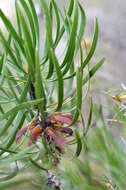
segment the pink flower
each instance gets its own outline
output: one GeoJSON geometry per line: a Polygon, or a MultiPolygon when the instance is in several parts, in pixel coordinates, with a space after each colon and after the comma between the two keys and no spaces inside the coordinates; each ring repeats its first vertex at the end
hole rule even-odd
{"type": "MultiPolygon", "coordinates": [[[[37,141],[38,138],[41,134],[42,130],[40,126],[39,125],[37,126],[31,130],[31,135],[33,140],[35,141],[37,141]]],[[[33,145],[32,144],[32,140],[30,139],[29,138],[28,145],[29,146],[33,145]]]]}
{"type": "MultiPolygon", "coordinates": [[[[53,117],[52,121],[58,123],[62,125],[65,124],[69,125],[69,123],[70,125],[73,119],[73,115],[59,115],[55,114],[53,117]]],[[[77,120],[77,122],[73,125],[77,125],[80,121],[81,120],[77,120]]]]}
{"type": "Polygon", "coordinates": [[[16,135],[15,142],[17,143],[20,139],[22,136],[22,135],[26,135],[24,134],[26,133],[28,128],[28,124],[25,126],[20,130],[18,132],[16,135]]]}
{"type": "MultiPolygon", "coordinates": [[[[38,136],[42,134],[41,133],[42,130],[40,126],[37,126],[32,129],[30,129],[31,136],[34,141],[37,141],[38,136]]],[[[25,136],[25,134],[27,131],[29,127],[29,124],[28,124],[20,130],[18,132],[15,139],[15,142],[18,143],[20,139],[24,134],[25,136]]],[[[33,140],[29,139],[28,144],[28,146],[31,146],[32,145],[32,141],[33,140]]]]}
{"type": "Polygon", "coordinates": [[[66,141],[66,139],[58,134],[56,132],[54,129],[47,128],[46,130],[46,134],[51,138],[53,139],[51,140],[54,140],[57,144],[57,146],[58,144],[61,149],[66,141]]]}
{"type": "MultiPolygon", "coordinates": [[[[64,136],[65,134],[69,134],[67,135],[70,136],[73,134],[73,130],[72,129],[67,127],[63,127],[65,123],[67,125],[68,125],[72,122],[73,118],[73,115],[57,115],[55,114],[51,116],[50,117],[48,113],[46,120],[42,120],[40,116],[37,116],[34,121],[30,124],[28,124],[20,130],[18,132],[15,139],[15,142],[18,143],[18,142],[22,136],[23,135],[29,130],[31,135],[32,139],[30,138],[28,142],[28,146],[30,146],[32,145],[32,141],[37,141],[38,137],[43,135],[46,139],[46,141],[48,144],[52,142],[53,141],[55,141],[59,147],[59,148],[63,149],[62,148],[66,141],[66,139],[64,136]],[[62,134],[63,134],[63,136],[59,135],[62,134]],[[61,134],[58,134],[59,133],[61,134]]],[[[76,126],[80,121],[79,119],[76,123],[76,126]]]]}

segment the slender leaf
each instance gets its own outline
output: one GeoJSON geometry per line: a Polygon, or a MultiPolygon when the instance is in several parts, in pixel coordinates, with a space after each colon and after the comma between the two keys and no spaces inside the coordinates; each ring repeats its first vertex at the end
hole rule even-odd
{"type": "MultiPolygon", "coordinates": [[[[13,143],[15,139],[17,133],[21,128],[22,127],[26,117],[27,112],[22,113],[24,112],[20,112],[19,111],[18,116],[15,123],[14,127],[11,131],[9,135],[6,137],[6,142],[9,137],[9,141],[6,143],[5,148],[6,149],[10,148],[10,147],[13,143]]],[[[0,154],[1,155],[5,152],[3,151],[1,151],[0,154]]]]}
{"type": "MultiPolygon", "coordinates": [[[[74,4],[74,0],[71,0],[69,4],[68,11],[67,15],[70,17],[71,17],[73,10],[74,4]]],[[[57,46],[65,31],[64,25],[61,29],[59,36],[57,40],[57,43],[54,45],[57,46]]],[[[65,21],[66,23],[66,18],[65,21]]]]}
{"type": "Polygon", "coordinates": [[[19,47],[18,49],[18,45],[14,40],[13,45],[14,43],[14,48],[17,60],[17,61],[19,64],[20,65],[23,67],[22,62],[20,51],[19,47]]]}
{"type": "Polygon", "coordinates": [[[17,112],[22,109],[26,108],[30,108],[29,107],[39,103],[42,102],[43,99],[35,99],[37,100],[29,101],[25,102],[16,106],[4,114],[2,115],[0,115],[0,120],[6,119],[8,116],[15,112],[17,112]]]}
{"type": "Polygon", "coordinates": [[[18,103],[19,101],[19,100],[15,90],[13,87],[13,86],[8,77],[8,68],[6,68],[6,72],[7,82],[10,89],[12,93],[14,98],[15,98],[18,103]]]}
{"type": "Polygon", "coordinates": [[[36,42],[36,51],[40,50],[39,49],[40,43],[39,45],[40,41],[39,30],[39,26],[37,14],[35,8],[35,7],[32,0],[28,0],[29,4],[30,5],[33,17],[33,20],[35,28],[36,42]]]}
{"type": "MultiPolygon", "coordinates": [[[[12,81],[14,86],[17,90],[20,95],[22,93],[22,89],[21,88],[18,84],[16,80],[14,80],[12,81]]],[[[8,74],[10,78],[14,78],[15,79],[14,75],[10,70],[8,66],[8,74]]]]}
{"type": "Polygon", "coordinates": [[[77,69],[77,75],[76,88],[77,88],[76,95],[76,109],[74,115],[74,117],[70,125],[69,126],[69,127],[73,125],[73,123],[74,125],[77,120],[79,116],[80,110],[81,112],[82,100],[82,80],[81,71],[79,67],[77,69]]]}
{"type": "Polygon", "coordinates": [[[28,81],[25,83],[24,88],[22,91],[22,92],[19,99],[21,103],[22,102],[26,100],[24,99],[28,96],[27,95],[29,89],[30,83],[30,79],[28,77],[28,81]]]}
{"type": "Polygon", "coordinates": [[[0,85],[0,90],[1,90],[3,94],[9,98],[11,97],[9,96],[7,91],[1,86],[0,85]]]}
{"type": "Polygon", "coordinates": [[[89,79],[90,78],[91,78],[96,72],[103,64],[105,60],[105,58],[103,58],[91,69],[90,69],[89,73],[85,76],[82,82],[83,86],[89,79]]]}
{"type": "Polygon", "coordinates": [[[44,168],[34,160],[30,157],[29,158],[29,159],[33,165],[37,167],[37,168],[45,171],[48,172],[48,170],[44,168]]]}
{"type": "Polygon", "coordinates": [[[14,28],[9,20],[5,15],[1,9],[0,10],[0,16],[6,27],[9,32],[10,32],[14,39],[18,44],[22,52],[23,54],[24,52],[24,50],[22,42],[20,38],[14,28]]]}
{"type": "Polygon", "coordinates": [[[23,71],[23,73],[25,73],[24,69],[19,65],[13,52],[10,46],[6,40],[5,41],[4,34],[3,36],[1,29],[0,31],[0,35],[1,41],[3,45],[6,50],[6,51],[10,56],[12,60],[14,65],[21,71],[23,71]]]}
{"type": "Polygon", "coordinates": [[[17,0],[15,0],[15,5],[16,17],[17,21],[18,33],[20,37],[21,39],[22,37],[21,24],[20,24],[18,11],[17,8],[17,0]]]}
{"type": "Polygon", "coordinates": [[[62,107],[63,101],[64,92],[63,87],[63,80],[62,75],[59,64],[58,65],[58,61],[53,50],[49,51],[51,52],[51,55],[52,61],[55,67],[58,81],[58,104],[56,110],[56,111],[60,109],[62,107]]]}
{"type": "Polygon", "coordinates": [[[52,25],[50,16],[48,7],[45,0],[40,0],[41,6],[42,4],[43,11],[45,15],[45,17],[46,21],[45,19],[46,27],[46,32],[47,44],[47,48],[49,52],[49,48],[53,47],[52,32],[52,25]]]}
{"type": "Polygon", "coordinates": [[[95,51],[98,39],[98,31],[99,33],[98,28],[98,22],[96,17],[95,19],[95,23],[94,34],[92,43],[91,48],[88,54],[83,63],[83,68],[88,64],[93,55],[95,51]]]}
{"type": "Polygon", "coordinates": [[[92,99],[90,101],[90,110],[88,120],[88,122],[84,132],[84,135],[86,135],[89,129],[92,119],[93,106],[92,99]]]}
{"type": "Polygon", "coordinates": [[[6,66],[5,68],[6,60],[6,54],[5,52],[2,56],[2,58],[0,62],[1,65],[0,66],[1,67],[0,74],[0,86],[2,86],[5,78],[5,72],[6,68],[5,70],[6,66]]]}
{"type": "Polygon", "coordinates": [[[30,54],[30,52],[27,41],[26,41],[24,46],[25,50],[26,58],[26,63],[28,66],[28,72],[30,76],[31,81],[34,82],[35,78],[34,73],[35,75],[35,66],[33,62],[33,60],[30,54]]]}
{"type": "Polygon", "coordinates": [[[55,0],[52,0],[52,4],[54,8],[56,20],[56,35],[54,43],[55,45],[57,42],[60,30],[60,19],[57,5],[55,2],[55,0]]]}
{"type": "Polygon", "coordinates": [[[63,75],[66,74],[69,69],[71,64],[73,60],[75,48],[76,35],[77,31],[78,21],[78,6],[76,1],[75,0],[74,7],[74,16],[72,25],[70,37],[69,39],[67,51],[62,64],[61,63],[61,68],[62,68],[66,65],[65,69],[63,71],[63,75]]]}
{"type": "Polygon", "coordinates": [[[32,64],[34,64],[35,56],[34,50],[33,46],[32,39],[28,26],[26,22],[26,20],[23,15],[23,14],[20,9],[18,5],[17,8],[20,21],[22,27],[21,27],[23,31],[24,35],[24,40],[27,44],[29,49],[30,55],[32,58],[32,64]]]}
{"type": "Polygon", "coordinates": [[[53,75],[54,67],[53,63],[50,57],[49,64],[49,69],[46,79],[52,78],[50,77],[53,75]]]}
{"type": "Polygon", "coordinates": [[[36,52],[36,57],[35,55],[36,59],[36,76],[35,81],[36,79],[35,84],[35,94],[37,99],[41,98],[44,100],[41,102],[40,103],[39,105],[38,103],[39,109],[43,117],[45,117],[45,113],[44,110],[45,112],[46,101],[46,97],[43,85],[42,80],[40,69],[40,65],[38,52],[36,52]]]}
{"type": "Polygon", "coordinates": [[[82,149],[82,145],[81,138],[77,130],[75,130],[75,134],[77,142],[77,147],[75,155],[77,158],[80,154],[82,149]]]}
{"type": "Polygon", "coordinates": [[[86,22],[86,18],[85,13],[83,9],[83,8],[79,2],[78,3],[81,13],[81,19],[80,28],[78,34],[78,41],[76,47],[75,53],[76,53],[79,47],[79,44],[82,40],[84,33],[86,22]]]}
{"type": "Polygon", "coordinates": [[[25,158],[23,157],[27,155],[26,154],[33,150],[34,146],[26,148],[13,156],[9,157],[11,158],[5,159],[4,160],[0,162],[0,168],[2,168],[15,161],[20,160],[23,158],[25,158]]]}
{"type": "Polygon", "coordinates": [[[0,106],[0,110],[3,115],[4,113],[4,111],[1,105],[0,106]]]}
{"type": "MultiPolygon", "coordinates": [[[[93,55],[95,51],[98,39],[98,22],[96,17],[95,19],[95,28],[94,35],[91,48],[88,54],[83,62],[83,63],[82,67],[85,68],[85,67],[89,62],[93,55]]],[[[76,72],[73,73],[66,77],[64,77],[64,80],[74,77],[76,74],[76,72]]],[[[89,80],[89,77],[88,78],[89,80]]]]}
{"type": "Polygon", "coordinates": [[[0,57],[0,76],[2,71],[4,60],[4,55],[3,53],[0,57]]]}
{"type": "Polygon", "coordinates": [[[1,137],[5,134],[8,129],[12,124],[17,114],[17,112],[16,112],[10,116],[7,122],[3,128],[2,126],[2,130],[0,132],[0,137],[1,137]]]}
{"type": "Polygon", "coordinates": [[[33,46],[35,50],[36,44],[36,37],[35,28],[32,16],[32,14],[27,4],[24,0],[21,0],[19,1],[24,9],[25,13],[27,16],[29,22],[32,35],[33,42],[33,46]]]}

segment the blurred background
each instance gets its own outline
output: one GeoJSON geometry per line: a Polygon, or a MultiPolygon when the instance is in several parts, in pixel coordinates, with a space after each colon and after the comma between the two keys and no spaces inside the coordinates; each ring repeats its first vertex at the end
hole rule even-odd
{"type": "Polygon", "coordinates": [[[99,21],[100,29],[100,34],[99,36],[100,40],[98,48],[98,51],[100,55],[104,55],[106,58],[107,63],[106,67],[107,67],[106,79],[115,84],[116,88],[120,86],[120,83],[124,82],[125,84],[125,73],[126,75],[125,66],[125,60],[126,40],[126,8],[126,1],[122,1],[118,0],[114,1],[113,0],[109,1],[103,0],[102,1],[98,0],[92,0],[94,1],[89,0],[87,1],[81,0],[85,8],[86,13],[87,17],[87,22],[90,24],[86,24],[89,26],[88,30],[87,35],[90,34],[90,25],[92,29],[93,17],[97,16],[99,21]]]}

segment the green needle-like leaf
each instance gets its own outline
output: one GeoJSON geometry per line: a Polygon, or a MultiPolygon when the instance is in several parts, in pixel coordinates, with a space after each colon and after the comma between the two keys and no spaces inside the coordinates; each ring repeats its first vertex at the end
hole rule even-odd
{"type": "Polygon", "coordinates": [[[36,44],[36,37],[35,28],[32,16],[32,14],[27,4],[24,0],[21,0],[19,1],[24,9],[25,12],[27,16],[29,22],[32,35],[32,40],[33,38],[32,42],[33,40],[33,46],[35,50],[36,44]]]}
{"type": "Polygon", "coordinates": [[[54,43],[54,46],[56,44],[59,36],[60,28],[60,19],[57,5],[54,0],[52,0],[52,4],[54,8],[55,15],[56,19],[56,35],[54,43]]]}
{"type": "Polygon", "coordinates": [[[17,21],[18,33],[21,38],[22,38],[21,24],[20,23],[18,11],[17,6],[17,0],[15,0],[15,5],[16,17],[17,21]]]}
{"type": "MultiPolygon", "coordinates": [[[[8,136],[10,137],[6,145],[5,146],[6,149],[10,148],[10,147],[13,143],[15,139],[17,133],[21,128],[22,127],[26,117],[27,112],[22,113],[24,112],[20,112],[19,111],[18,116],[15,123],[13,130],[11,130],[11,137],[10,134],[8,136]]],[[[0,155],[4,153],[4,151],[2,151],[1,150],[0,155]]],[[[5,138],[8,139],[8,137],[5,138]]]]}
{"type": "Polygon", "coordinates": [[[54,69],[54,66],[52,61],[50,57],[49,64],[49,69],[46,79],[48,79],[52,77],[54,69]]]}
{"type": "Polygon", "coordinates": [[[13,156],[0,162],[0,168],[2,168],[11,163],[15,161],[20,160],[24,158],[25,155],[26,157],[26,154],[33,150],[34,146],[30,147],[29,149],[29,147],[22,151],[21,151],[13,156]]]}
{"type": "Polygon", "coordinates": [[[96,72],[103,64],[105,60],[105,58],[102,58],[92,69],[91,68],[89,72],[86,76],[85,75],[83,80],[82,82],[83,86],[89,79],[89,78],[93,77],[96,72]]]}
{"type": "MultiPolygon", "coordinates": [[[[69,4],[69,6],[67,14],[70,18],[71,17],[73,10],[74,4],[74,0],[71,0],[69,4]]],[[[62,37],[65,31],[65,29],[63,25],[60,32],[60,33],[58,37],[57,43],[55,45],[56,47],[62,37]]],[[[66,17],[65,21],[65,23],[67,19],[66,17]]]]}
{"type": "Polygon", "coordinates": [[[5,78],[5,74],[6,66],[5,68],[6,60],[6,53],[5,53],[1,56],[0,65],[1,68],[0,73],[0,86],[2,86],[5,78]]]}
{"type": "Polygon", "coordinates": [[[11,34],[14,39],[18,44],[23,54],[24,52],[24,50],[22,42],[20,38],[14,28],[9,20],[8,18],[7,20],[7,18],[4,14],[0,8],[0,16],[5,25],[7,29],[11,34]]]}
{"type": "Polygon", "coordinates": [[[52,61],[56,70],[57,77],[58,81],[58,101],[57,105],[58,103],[56,110],[56,111],[60,109],[62,107],[63,101],[64,91],[63,86],[64,88],[63,84],[63,80],[62,75],[59,64],[58,65],[58,61],[53,50],[50,50],[51,54],[52,61]]]}
{"type": "Polygon", "coordinates": [[[28,81],[24,84],[24,87],[21,94],[19,99],[21,103],[22,102],[25,101],[25,100],[27,96],[30,84],[30,79],[28,77],[28,81]]]}
{"type": "Polygon", "coordinates": [[[71,64],[73,60],[75,48],[76,37],[78,22],[78,5],[76,1],[75,1],[74,5],[74,9],[73,13],[74,11],[74,16],[72,26],[69,40],[68,45],[67,51],[62,64],[61,63],[61,68],[62,68],[66,65],[65,69],[63,71],[63,75],[66,74],[69,69],[71,64]]]}
{"type": "Polygon", "coordinates": [[[25,49],[26,58],[26,62],[28,66],[28,72],[30,76],[31,81],[34,82],[35,78],[34,73],[35,75],[35,67],[34,62],[31,56],[27,41],[26,41],[24,45],[25,49]]]}
{"type": "Polygon", "coordinates": [[[77,147],[75,155],[77,158],[80,154],[82,149],[82,145],[81,138],[77,130],[75,130],[75,134],[77,142],[77,147]]]}
{"type": "Polygon", "coordinates": [[[88,64],[92,57],[95,51],[98,39],[98,31],[99,33],[98,28],[98,22],[96,17],[95,19],[95,23],[94,34],[92,43],[91,48],[88,54],[83,63],[83,68],[88,64]]]}
{"type": "Polygon", "coordinates": [[[32,59],[32,64],[34,64],[35,56],[35,52],[33,47],[32,38],[27,24],[22,12],[21,11],[18,5],[17,8],[20,21],[22,27],[21,27],[23,31],[24,36],[24,40],[27,44],[29,49],[30,55],[32,59]]]}
{"type": "Polygon", "coordinates": [[[43,117],[45,117],[45,113],[44,110],[45,112],[46,101],[46,97],[43,85],[42,80],[40,69],[40,64],[38,52],[36,52],[36,57],[35,55],[36,59],[36,69],[35,84],[35,94],[37,99],[42,98],[43,100],[39,105],[38,103],[39,109],[39,110],[41,113],[43,117]]]}
{"type": "Polygon", "coordinates": [[[0,57],[0,76],[2,71],[4,60],[4,55],[3,53],[0,57]]]}
{"type": "Polygon", "coordinates": [[[2,115],[0,115],[0,120],[2,120],[8,118],[8,116],[9,116],[15,112],[17,112],[22,109],[26,108],[30,108],[29,107],[34,105],[37,104],[38,104],[44,100],[42,99],[35,99],[37,100],[29,101],[28,101],[24,103],[18,105],[13,108],[4,114],[2,115]]]}
{"type": "Polygon", "coordinates": [[[78,51],[79,45],[79,44],[82,40],[84,33],[86,22],[86,18],[85,13],[83,9],[83,8],[79,2],[78,3],[81,13],[81,19],[80,28],[78,34],[77,43],[75,53],[78,51]]]}
{"type": "Polygon", "coordinates": [[[19,70],[24,72],[25,74],[25,72],[21,65],[19,65],[15,56],[10,46],[6,40],[1,30],[0,31],[0,38],[4,48],[5,48],[6,51],[10,56],[12,60],[14,65],[18,68],[19,68],[19,70]]]}
{"type": "Polygon", "coordinates": [[[45,22],[46,26],[46,32],[47,46],[48,52],[50,48],[53,47],[52,32],[52,25],[50,16],[48,7],[45,0],[40,0],[41,6],[42,4],[43,11],[45,15],[45,20],[46,18],[45,22]]]}
{"type": "Polygon", "coordinates": [[[1,137],[5,134],[8,129],[12,124],[17,114],[17,112],[13,114],[9,117],[9,118],[7,122],[3,128],[2,126],[2,129],[0,131],[0,137],[1,137]]]}
{"type": "Polygon", "coordinates": [[[12,93],[14,98],[15,98],[18,103],[19,101],[18,97],[15,90],[16,89],[14,89],[12,84],[8,77],[8,68],[6,68],[6,72],[7,80],[8,85],[12,93]]]}
{"type": "Polygon", "coordinates": [[[76,109],[74,115],[74,117],[71,123],[68,127],[72,126],[77,120],[79,116],[80,110],[81,112],[82,100],[82,75],[81,70],[78,66],[77,71],[77,75],[76,88],[77,88],[76,91],[76,109]]]}
{"type": "Polygon", "coordinates": [[[48,170],[44,168],[34,160],[30,157],[29,159],[33,165],[39,169],[43,170],[47,172],[48,172],[48,170]]]}
{"type": "Polygon", "coordinates": [[[91,98],[90,103],[90,110],[88,120],[87,127],[85,128],[84,135],[86,135],[88,131],[91,124],[92,119],[93,107],[93,103],[91,98]]]}
{"type": "Polygon", "coordinates": [[[35,7],[32,0],[28,0],[29,4],[30,5],[33,17],[33,20],[35,28],[36,42],[36,51],[39,51],[40,41],[39,30],[39,26],[37,14],[35,8],[35,7]]]}

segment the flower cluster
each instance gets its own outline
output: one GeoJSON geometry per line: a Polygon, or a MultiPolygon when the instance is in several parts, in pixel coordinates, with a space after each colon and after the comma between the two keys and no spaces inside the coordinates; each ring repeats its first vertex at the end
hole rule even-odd
{"type": "MultiPolygon", "coordinates": [[[[39,114],[30,124],[28,124],[25,126],[20,130],[18,132],[16,136],[15,142],[17,143],[22,136],[23,135],[29,130],[31,135],[31,137],[28,142],[28,146],[31,146],[33,141],[37,141],[38,137],[43,135],[45,138],[47,144],[51,144],[54,140],[61,150],[63,146],[66,141],[66,139],[64,135],[70,136],[73,134],[73,130],[71,128],[65,127],[64,126],[64,125],[68,125],[72,122],[73,118],[73,115],[59,115],[55,114],[53,115],[49,115],[47,112],[47,116],[45,120],[42,119],[39,114]]],[[[77,125],[80,121],[78,120],[75,125],[77,125]]]]}

